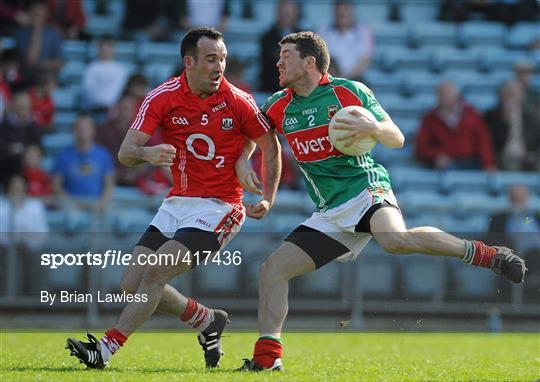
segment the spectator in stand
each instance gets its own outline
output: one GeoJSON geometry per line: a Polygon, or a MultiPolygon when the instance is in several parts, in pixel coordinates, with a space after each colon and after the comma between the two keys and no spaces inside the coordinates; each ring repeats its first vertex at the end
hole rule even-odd
{"type": "Polygon", "coordinates": [[[26,2],[25,0],[0,0],[0,35],[12,35],[17,28],[17,27],[26,26],[30,24],[30,16],[25,8],[26,2]]]}
{"type": "Polygon", "coordinates": [[[82,94],[85,105],[93,111],[102,112],[106,111],[117,102],[122,93],[129,75],[127,68],[122,63],[115,61],[115,39],[111,36],[103,36],[98,42],[98,58],[87,67],[84,73],[82,81],[82,94]]]}
{"type": "Polygon", "coordinates": [[[144,75],[140,74],[132,74],[128,79],[122,94],[124,96],[128,95],[135,97],[137,106],[137,110],[141,105],[149,91],[149,87],[150,83],[148,79],[144,75]]]}
{"type": "Polygon", "coordinates": [[[353,2],[349,0],[337,0],[334,4],[334,25],[324,28],[320,32],[321,36],[325,39],[328,45],[331,57],[336,61],[341,73],[344,77],[356,80],[360,80],[371,62],[374,48],[374,39],[371,30],[366,26],[360,24],[355,21],[355,11],[353,2]]]}
{"type": "Polygon", "coordinates": [[[35,197],[42,197],[51,195],[52,189],[51,176],[42,168],[42,152],[40,147],[36,145],[28,145],[24,153],[23,160],[23,175],[27,182],[29,195],[35,197]]]}
{"type": "Polygon", "coordinates": [[[166,193],[172,186],[172,175],[169,167],[144,167],[142,173],[138,177],[136,181],[136,185],[139,190],[148,195],[162,195],[166,193]]]}
{"type": "Polygon", "coordinates": [[[83,2],[79,0],[47,0],[51,22],[62,30],[65,39],[74,40],[89,37],[83,32],[86,24],[86,18],[82,4],[83,2]]]}
{"type": "Polygon", "coordinates": [[[63,205],[72,205],[71,201],[83,209],[95,209],[100,212],[104,212],[111,196],[114,184],[114,169],[112,157],[108,150],[95,142],[95,130],[92,118],[87,115],[81,115],[75,120],[74,130],[75,144],[59,153],[56,159],[54,183],[55,192],[61,199],[63,205]]]}
{"type": "Polygon", "coordinates": [[[109,119],[103,124],[98,127],[97,132],[97,141],[102,145],[114,156],[116,179],[118,184],[125,185],[135,185],[136,180],[140,172],[138,167],[134,168],[127,167],[120,164],[117,158],[117,154],[121,144],[136,115],[136,99],[132,96],[127,95],[122,97],[118,103],[111,111],[109,119]]]}
{"type": "Polygon", "coordinates": [[[16,49],[10,48],[1,52],[0,57],[0,91],[7,94],[7,100],[9,103],[11,92],[18,90],[25,87],[25,81],[21,72],[21,68],[18,59],[18,53],[16,49]]]}
{"type": "Polygon", "coordinates": [[[45,128],[47,132],[51,130],[53,126],[52,125],[54,119],[55,107],[53,96],[53,92],[57,86],[57,81],[56,74],[50,70],[39,70],[35,76],[35,85],[30,89],[28,93],[30,97],[33,117],[39,126],[45,128]]]}
{"type": "Polygon", "coordinates": [[[420,128],[416,138],[416,157],[431,167],[438,169],[475,169],[496,170],[492,140],[488,129],[478,112],[470,105],[464,102],[457,88],[449,81],[443,81],[437,86],[438,105],[423,116],[420,128]]]}
{"type": "Polygon", "coordinates": [[[212,0],[211,6],[206,2],[198,0],[181,0],[181,10],[179,24],[185,31],[196,27],[207,26],[211,26],[220,31],[221,32],[225,32],[227,28],[228,18],[230,14],[229,4],[229,0],[212,0]]]}
{"type": "MultiPolygon", "coordinates": [[[[134,38],[139,41],[164,41],[169,39],[169,30],[178,27],[179,19],[178,15],[182,14],[182,7],[181,0],[155,0],[151,1],[145,0],[130,0],[125,2],[125,12],[123,24],[123,28],[126,32],[126,36],[130,39],[134,38]]],[[[207,8],[213,8],[207,4],[207,8]]]]}
{"type": "Polygon", "coordinates": [[[276,69],[276,64],[279,59],[279,54],[280,50],[279,43],[283,37],[291,33],[299,32],[298,21],[298,16],[299,12],[296,0],[280,0],[277,7],[277,13],[275,17],[276,21],[271,28],[262,35],[260,42],[261,48],[260,65],[261,69],[260,76],[261,91],[273,93],[281,89],[278,83],[278,72],[276,69]]]}
{"type": "Polygon", "coordinates": [[[48,6],[46,0],[32,0],[31,4],[28,11],[31,19],[30,25],[19,28],[16,33],[16,45],[24,67],[30,78],[34,69],[38,66],[43,68],[57,71],[63,66],[64,62],[62,49],[63,39],[60,31],[55,27],[48,23],[48,6]]]}
{"type": "Polygon", "coordinates": [[[11,176],[21,171],[22,161],[22,156],[27,145],[32,144],[40,145],[42,132],[40,128],[36,125],[32,115],[30,98],[26,92],[19,92],[14,94],[6,112],[5,118],[0,123],[0,154],[0,178],[3,183],[11,176]]]}
{"type": "Polygon", "coordinates": [[[245,68],[245,64],[241,60],[233,56],[227,59],[227,63],[226,72],[228,80],[240,89],[248,93],[252,93],[251,85],[246,80],[244,76],[245,68]]]}
{"type": "Polygon", "coordinates": [[[540,121],[536,114],[525,108],[524,101],[524,89],[517,80],[508,80],[501,87],[499,93],[499,102],[496,107],[486,112],[484,119],[490,129],[497,158],[498,167],[505,170],[519,170],[540,171],[540,121]]]}
{"type": "Polygon", "coordinates": [[[529,114],[533,116],[538,120],[540,120],[540,92],[538,88],[532,86],[531,81],[534,74],[535,73],[533,64],[529,61],[523,60],[515,63],[514,70],[515,77],[519,82],[525,91],[523,103],[523,106],[529,114]]]}

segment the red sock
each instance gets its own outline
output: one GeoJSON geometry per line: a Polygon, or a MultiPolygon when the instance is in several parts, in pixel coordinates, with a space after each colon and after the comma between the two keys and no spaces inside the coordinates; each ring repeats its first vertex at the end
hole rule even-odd
{"type": "Polygon", "coordinates": [[[192,299],[189,298],[186,308],[184,312],[181,316],[181,320],[185,322],[192,327],[200,331],[204,331],[214,319],[214,311],[209,309],[205,306],[192,299]]]}
{"type": "Polygon", "coordinates": [[[257,340],[255,345],[254,352],[254,359],[256,363],[265,368],[269,368],[273,365],[275,360],[282,357],[283,345],[278,339],[274,339],[266,337],[262,337],[257,340]]]}
{"type": "Polygon", "coordinates": [[[472,265],[476,266],[485,267],[490,267],[493,256],[496,254],[496,248],[489,246],[484,243],[480,241],[474,241],[473,243],[475,248],[474,255],[472,261],[472,265]]]}
{"type": "Polygon", "coordinates": [[[107,331],[101,340],[107,347],[113,355],[118,349],[124,345],[128,338],[120,332],[120,331],[113,327],[107,331]]]}

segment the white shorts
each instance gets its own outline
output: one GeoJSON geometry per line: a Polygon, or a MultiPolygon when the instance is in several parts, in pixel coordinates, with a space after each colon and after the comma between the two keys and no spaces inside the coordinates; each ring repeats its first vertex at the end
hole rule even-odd
{"type": "Polygon", "coordinates": [[[324,233],[346,246],[350,251],[339,257],[336,260],[344,262],[355,260],[369,241],[372,236],[371,234],[362,232],[356,232],[355,228],[369,208],[386,200],[391,205],[398,207],[397,201],[391,189],[383,188],[378,188],[374,189],[364,189],[358,196],[339,206],[324,212],[315,212],[312,216],[301,224],[324,233]]]}
{"type": "Polygon", "coordinates": [[[187,227],[196,228],[206,231],[218,233],[218,241],[223,248],[239,231],[245,219],[245,208],[241,203],[237,204],[230,204],[214,198],[184,197],[173,196],[163,200],[162,204],[157,213],[150,224],[154,226],[169,239],[172,238],[178,229],[187,227]]]}

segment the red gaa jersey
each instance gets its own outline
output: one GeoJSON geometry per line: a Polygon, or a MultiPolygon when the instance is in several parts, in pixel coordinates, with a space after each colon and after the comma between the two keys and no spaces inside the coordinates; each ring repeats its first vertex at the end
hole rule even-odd
{"type": "Polygon", "coordinates": [[[224,78],[217,92],[204,99],[197,96],[190,91],[184,72],[180,77],[175,77],[165,82],[149,93],[141,106],[131,129],[141,131],[151,136],[159,125],[164,143],[173,145],[178,150],[172,167],[173,185],[167,196],[182,196],[215,198],[231,203],[239,203],[242,198],[242,189],[236,176],[234,166],[242,151],[246,137],[256,139],[269,131],[270,127],[251,96],[231,84],[224,78]]]}

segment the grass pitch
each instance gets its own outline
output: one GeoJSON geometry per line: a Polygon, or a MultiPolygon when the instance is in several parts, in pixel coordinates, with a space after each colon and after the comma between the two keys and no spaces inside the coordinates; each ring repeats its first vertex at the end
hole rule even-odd
{"type": "Polygon", "coordinates": [[[81,336],[81,333],[5,333],[0,334],[0,381],[198,381],[401,381],[534,381],[540,379],[540,334],[439,334],[311,333],[285,333],[284,373],[240,373],[232,371],[241,365],[242,358],[251,356],[255,334],[243,333],[228,333],[223,342],[226,354],[222,359],[220,369],[206,371],[199,346],[193,333],[137,333],[130,338],[126,345],[113,359],[106,370],[88,370],[64,349],[66,336],[81,336]]]}

